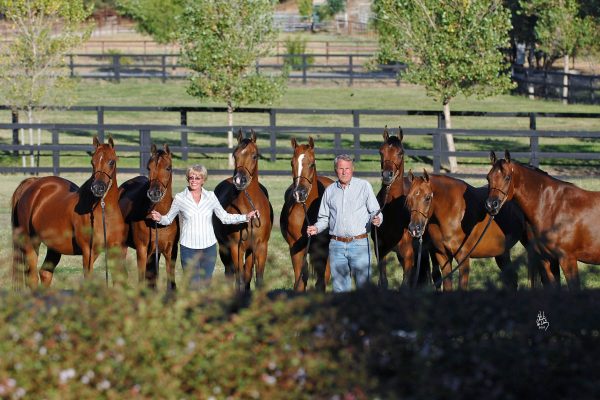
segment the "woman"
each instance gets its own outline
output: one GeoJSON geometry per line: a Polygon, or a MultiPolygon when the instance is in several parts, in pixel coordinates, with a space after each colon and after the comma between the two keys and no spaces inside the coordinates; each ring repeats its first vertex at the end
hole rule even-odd
{"type": "Polygon", "coordinates": [[[178,214],[181,226],[180,245],[181,262],[184,272],[190,273],[190,286],[198,288],[202,283],[208,283],[212,276],[216,260],[217,248],[217,242],[214,232],[212,221],[213,212],[224,224],[236,224],[250,221],[253,217],[259,217],[258,209],[245,214],[230,214],[225,211],[212,191],[207,191],[203,187],[207,177],[207,169],[202,165],[195,165],[187,168],[186,175],[188,187],[176,195],[170,209],[165,216],[156,211],[151,212],[152,219],[163,225],[169,225],[178,214]],[[190,271],[185,271],[189,267],[190,271]]]}

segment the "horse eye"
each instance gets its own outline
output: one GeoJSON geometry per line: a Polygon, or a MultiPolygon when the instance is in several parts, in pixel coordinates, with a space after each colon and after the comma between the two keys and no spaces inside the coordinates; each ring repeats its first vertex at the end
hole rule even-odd
{"type": "Polygon", "coordinates": [[[254,154],[252,158],[254,159],[252,160],[257,160],[259,156],[258,154],[254,154]]]}
{"type": "Polygon", "coordinates": [[[108,163],[108,165],[112,168],[113,166],[114,168],[115,162],[114,160],[110,160],[108,163]]]}
{"type": "Polygon", "coordinates": [[[511,176],[509,175],[510,176],[507,176],[503,179],[507,182],[509,182],[511,180],[511,176]]]}
{"type": "Polygon", "coordinates": [[[171,170],[172,172],[172,168],[173,167],[169,166],[165,169],[170,172],[171,170]]]}
{"type": "Polygon", "coordinates": [[[311,163],[309,166],[310,168],[314,168],[315,167],[315,163],[311,163]]]}
{"type": "Polygon", "coordinates": [[[425,201],[429,202],[430,200],[431,202],[432,197],[432,196],[433,195],[429,194],[425,197],[425,201]]]}

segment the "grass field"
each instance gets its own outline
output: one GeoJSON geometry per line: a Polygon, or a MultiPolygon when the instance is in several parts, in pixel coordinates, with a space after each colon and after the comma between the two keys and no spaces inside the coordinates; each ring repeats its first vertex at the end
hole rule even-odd
{"type": "MultiPolygon", "coordinates": [[[[411,85],[370,87],[348,87],[344,85],[329,84],[325,87],[303,87],[291,86],[284,97],[275,102],[273,106],[283,108],[380,109],[408,109],[439,110],[440,106],[426,96],[423,89],[411,85]]],[[[79,86],[74,103],[78,105],[185,106],[212,105],[223,106],[214,102],[200,102],[186,94],[184,82],[161,83],[152,81],[124,81],[118,84],[101,81],[85,81],[79,86]]],[[[260,180],[270,191],[276,223],[271,236],[265,281],[269,289],[292,288],[293,277],[287,247],[279,231],[278,220],[285,188],[291,183],[291,177],[264,177],[260,180]]],[[[532,101],[525,98],[505,95],[483,100],[457,98],[452,110],[489,111],[588,112],[600,112],[600,106],[564,105],[556,102],[532,101]]],[[[0,239],[5,245],[0,248],[0,258],[6,266],[10,265],[10,238],[8,206],[10,197],[18,183],[25,176],[5,175],[0,190],[0,239]]],[[[106,115],[105,123],[179,124],[179,114],[137,113],[120,114],[115,113],[106,115]]],[[[528,119],[490,118],[455,118],[453,126],[498,129],[527,128],[528,119]]],[[[74,288],[82,279],[81,258],[65,256],[62,260],[55,277],[54,286],[62,288],[74,288]]],[[[416,127],[435,126],[434,118],[378,116],[362,120],[360,125],[377,127],[390,126],[416,127]]],[[[471,270],[471,288],[481,288],[489,284],[498,285],[498,269],[490,260],[475,260],[471,270]]],[[[538,124],[539,129],[589,130],[600,131],[600,121],[579,119],[559,120],[542,119],[538,124]]],[[[46,112],[42,117],[45,122],[95,122],[95,113],[66,112],[46,112]]],[[[319,116],[303,117],[290,116],[286,123],[331,126],[351,126],[351,118],[341,119],[319,116]]],[[[188,125],[226,125],[225,115],[216,113],[191,115],[188,125]]],[[[584,287],[600,287],[597,267],[584,267],[582,280],[584,287]]],[[[235,116],[237,126],[267,124],[265,117],[240,115],[235,116]]],[[[176,165],[181,168],[190,163],[202,162],[211,169],[221,166],[225,161],[198,158],[186,161],[178,160],[176,165]]],[[[393,265],[389,268],[392,287],[397,287],[402,278],[396,261],[390,259],[393,265]]],[[[360,163],[356,169],[375,171],[379,169],[378,158],[374,156],[360,163]]],[[[581,179],[573,182],[589,189],[600,190],[600,181],[596,179],[581,179]]],[[[424,167],[431,168],[421,160],[407,159],[406,171],[410,168],[419,171],[424,167]]],[[[319,159],[318,170],[327,175],[332,176],[330,160],[319,159]]],[[[136,284],[132,249],[127,260],[131,283],[136,284]]],[[[139,162],[135,156],[123,155],[119,165],[135,166],[139,162]]],[[[91,143],[90,135],[86,134],[74,134],[69,140],[80,143],[91,143]]],[[[8,268],[0,270],[0,287],[9,287],[8,268]]],[[[82,155],[60,162],[87,165],[89,161],[82,155]]],[[[599,167],[592,163],[584,166],[586,174],[598,174],[599,167]]],[[[80,185],[88,177],[80,174],[65,177],[80,185]]],[[[224,177],[210,176],[206,186],[210,190],[224,177]]],[[[579,141],[577,145],[594,150],[600,143],[579,141]]],[[[526,270],[520,269],[520,287],[526,287],[526,270]]],[[[175,190],[181,190],[185,181],[178,175],[175,180],[175,190]]],[[[94,273],[100,278],[105,275],[100,260],[94,273]]],[[[381,139],[379,137],[361,145],[375,148],[381,139]]],[[[289,169],[289,160],[278,160],[277,168],[289,169]]],[[[513,249],[513,257],[523,259],[523,252],[520,247],[513,249]]],[[[223,270],[219,261],[215,275],[217,280],[222,278],[223,270]]],[[[0,113],[0,120],[11,121],[8,112],[0,113]]],[[[466,140],[460,145],[472,148],[479,145],[466,140]]],[[[375,191],[381,186],[377,179],[371,179],[375,191]]],[[[3,155],[0,159],[2,163],[16,161],[3,155]]],[[[408,147],[418,148],[419,143],[408,140],[408,147]]],[[[317,137],[318,146],[327,145],[322,138],[317,137]]],[[[471,182],[476,185],[486,184],[482,179],[471,182]]],[[[119,183],[123,183],[129,176],[119,176],[119,183]]],[[[118,140],[135,140],[121,135],[118,140]]],[[[287,139],[281,143],[282,147],[290,145],[287,139]]],[[[561,146],[566,144],[559,141],[552,145],[561,146]]]]}

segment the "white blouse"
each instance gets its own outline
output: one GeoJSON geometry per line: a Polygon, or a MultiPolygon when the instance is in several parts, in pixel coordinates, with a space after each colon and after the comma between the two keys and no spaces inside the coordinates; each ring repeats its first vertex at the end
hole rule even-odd
{"type": "Polygon", "coordinates": [[[204,249],[213,245],[217,242],[212,221],[213,212],[224,224],[235,224],[247,222],[246,214],[230,214],[225,211],[219,202],[214,192],[205,190],[203,187],[200,201],[196,203],[187,187],[181,192],[176,194],[173,202],[167,214],[162,216],[159,222],[162,225],[169,225],[178,214],[181,228],[180,240],[180,244],[188,248],[195,249],[204,249]]]}

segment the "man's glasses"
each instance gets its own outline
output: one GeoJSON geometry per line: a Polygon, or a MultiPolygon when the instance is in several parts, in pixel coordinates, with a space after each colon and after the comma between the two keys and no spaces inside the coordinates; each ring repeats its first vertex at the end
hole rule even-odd
{"type": "Polygon", "coordinates": [[[194,180],[200,180],[203,178],[199,176],[189,176],[188,179],[189,181],[194,180]]]}

